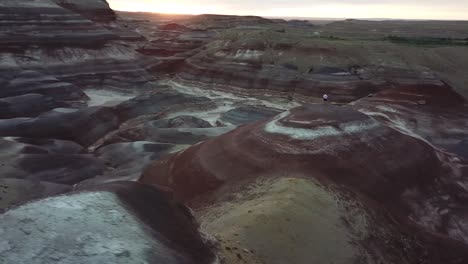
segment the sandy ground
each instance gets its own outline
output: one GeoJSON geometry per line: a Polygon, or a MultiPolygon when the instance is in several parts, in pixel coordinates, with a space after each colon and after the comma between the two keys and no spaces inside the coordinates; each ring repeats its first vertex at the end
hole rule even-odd
{"type": "Polygon", "coordinates": [[[298,264],[323,263],[338,264],[353,263],[360,255],[352,240],[357,238],[357,233],[366,236],[366,215],[358,211],[348,215],[347,210],[334,193],[309,180],[288,178],[277,179],[260,180],[245,187],[244,191],[236,193],[232,200],[221,202],[197,212],[203,230],[214,235],[220,242],[220,258],[223,263],[261,263],[276,264],[293,263],[298,264]],[[349,222],[355,224],[351,228],[343,223],[342,218],[353,218],[349,222]]]}

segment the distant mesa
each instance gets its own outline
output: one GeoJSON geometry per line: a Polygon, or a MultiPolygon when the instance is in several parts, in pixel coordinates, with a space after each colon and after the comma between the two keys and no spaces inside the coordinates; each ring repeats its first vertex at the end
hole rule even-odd
{"type": "Polygon", "coordinates": [[[175,31],[184,31],[189,29],[188,27],[175,23],[170,23],[159,27],[160,30],[175,31]]]}

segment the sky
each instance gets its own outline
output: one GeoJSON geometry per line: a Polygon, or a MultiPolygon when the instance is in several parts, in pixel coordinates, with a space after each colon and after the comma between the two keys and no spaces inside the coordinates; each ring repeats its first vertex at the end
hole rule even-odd
{"type": "Polygon", "coordinates": [[[176,0],[172,1],[164,0],[107,0],[113,9],[117,10],[132,11],[139,11],[176,14],[221,14],[244,15],[252,15],[272,17],[297,17],[328,18],[384,18],[407,19],[436,19],[459,20],[468,20],[468,0],[254,0],[200,0],[196,1],[190,0],[176,0]]]}

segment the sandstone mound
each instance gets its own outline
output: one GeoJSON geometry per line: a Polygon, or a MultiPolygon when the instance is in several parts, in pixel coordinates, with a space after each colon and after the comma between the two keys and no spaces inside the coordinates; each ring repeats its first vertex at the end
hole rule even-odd
{"type": "MultiPolygon", "coordinates": [[[[199,210],[201,218],[207,217],[206,225],[207,230],[220,233],[235,241],[237,236],[221,230],[220,226],[236,222],[235,228],[241,228],[243,224],[262,229],[261,217],[279,223],[290,215],[281,211],[314,201],[306,197],[296,197],[294,193],[323,192],[318,190],[313,191],[315,180],[324,186],[319,188],[332,197],[333,204],[345,201],[357,204],[344,206],[343,217],[346,223],[355,223],[360,220],[348,218],[356,210],[364,210],[363,215],[367,222],[355,248],[350,250],[350,255],[343,254],[344,259],[336,259],[337,263],[349,263],[345,256],[361,256],[355,252],[363,252],[373,260],[368,263],[391,263],[396,260],[402,263],[441,263],[454,261],[458,258],[468,260],[468,256],[463,252],[465,247],[461,242],[466,242],[463,215],[464,207],[458,200],[458,194],[463,193],[439,182],[450,182],[458,176],[448,167],[444,158],[427,143],[394,130],[363,114],[346,107],[326,105],[314,105],[294,109],[279,115],[271,120],[244,126],[224,135],[194,146],[165,160],[157,161],[144,172],[140,181],[171,187],[177,196],[190,203],[199,210]],[[301,188],[311,187],[309,191],[298,191],[296,187],[289,186],[282,191],[274,191],[276,183],[266,183],[267,187],[256,187],[252,182],[265,179],[283,185],[286,178],[296,182],[304,181],[301,188]],[[376,241],[407,241],[404,252],[390,250],[392,242],[384,245],[376,241]],[[242,200],[249,191],[255,192],[259,188],[266,188],[263,194],[242,200]],[[456,248],[457,257],[453,258],[449,252],[450,247],[456,248]],[[281,193],[271,202],[269,197],[277,192],[281,193]],[[461,209],[452,210],[453,203],[458,203],[461,209]],[[255,215],[264,209],[268,211],[261,216],[255,215]],[[374,234],[372,239],[366,236],[366,232],[374,234]],[[275,206],[285,200],[285,206],[275,206]],[[373,233],[376,228],[384,233],[373,233]],[[390,212],[392,217],[386,215],[385,211],[390,212]],[[419,250],[424,253],[412,254],[419,250]],[[245,214],[250,210],[255,214],[245,214]],[[286,198],[280,198],[283,192],[286,198]],[[448,224],[443,219],[450,219],[448,224]]],[[[266,252],[277,251],[268,247],[277,237],[268,235],[272,229],[255,236],[247,233],[242,242],[264,252],[254,257],[266,262],[266,252]]],[[[305,252],[322,252],[324,257],[328,252],[320,249],[323,244],[310,242],[296,257],[305,256],[296,263],[305,263],[313,257],[305,252]]],[[[337,232],[344,236],[353,230],[353,224],[342,230],[318,224],[317,228],[323,227],[325,232],[337,232]]],[[[284,228],[297,228],[301,235],[306,226],[285,223],[284,228]]],[[[339,251],[346,251],[349,245],[345,239],[343,243],[335,241],[339,251]]],[[[292,211],[292,222],[303,221],[304,215],[292,211]]],[[[331,206],[319,203],[323,210],[332,210],[331,206]]],[[[308,209],[303,207],[304,214],[310,214],[314,207],[308,209]]],[[[307,239],[297,237],[287,233],[288,239],[307,239]]],[[[335,221],[324,214],[324,222],[335,221]]],[[[286,252],[280,252],[273,256],[287,256],[286,252]]]]}
{"type": "Polygon", "coordinates": [[[165,179],[172,178],[171,186],[183,197],[188,198],[201,194],[227,181],[247,179],[272,172],[276,175],[306,174],[319,178],[327,178],[337,183],[356,188],[364,192],[387,199],[401,193],[404,189],[417,183],[422,184],[433,181],[437,174],[439,163],[437,157],[431,147],[420,141],[404,135],[350,108],[325,105],[318,105],[299,108],[286,112],[267,122],[261,122],[239,128],[225,135],[195,146],[173,157],[167,162],[155,163],[154,169],[149,169],[142,180],[166,185],[165,179]],[[407,158],[398,162],[394,161],[404,153],[407,158]],[[402,146],[412,146],[406,149],[402,146]],[[163,164],[172,164],[167,167],[163,164]],[[419,167],[423,170],[418,173],[419,167]],[[430,166],[425,165],[430,162],[430,166]]]}
{"type": "Polygon", "coordinates": [[[58,263],[129,263],[202,264],[212,263],[214,256],[204,242],[188,209],[177,203],[163,192],[150,186],[129,182],[119,182],[90,189],[86,191],[36,201],[11,210],[0,216],[0,231],[2,238],[0,245],[0,253],[4,262],[28,264],[57,262],[58,263]]]}
{"type": "Polygon", "coordinates": [[[311,180],[298,178],[262,178],[246,184],[239,185],[234,188],[222,188],[216,192],[218,198],[209,206],[199,210],[197,214],[201,222],[202,229],[214,234],[220,242],[220,257],[227,263],[269,263],[273,264],[288,263],[333,263],[337,264],[360,263],[382,264],[389,263],[456,263],[458,257],[463,256],[462,247],[450,244],[440,246],[436,243],[427,241],[423,242],[405,227],[388,218],[385,211],[370,205],[356,202],[356,196],[348,196],[311,180]],[[450,257],[450,252],[456,252],[457,258],[450,257]],[[439,251],[445,251],[445,256],[440,256],[439,251]]]}

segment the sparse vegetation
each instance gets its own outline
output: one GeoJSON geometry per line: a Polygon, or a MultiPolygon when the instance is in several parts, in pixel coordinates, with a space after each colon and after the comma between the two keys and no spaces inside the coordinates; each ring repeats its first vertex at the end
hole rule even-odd
{"type": "Polygon", "coordinates": [[[449,37],[445,38],[426,37],[416,38],[411,38],[391,35],[385,38],[385,39],[390,41],[394,43],[405,44],[415,45],[422,46],[444,46],[461,45],[465,45],[467,44],[466,40],[458,39],[454,39],[449,37]]]}

